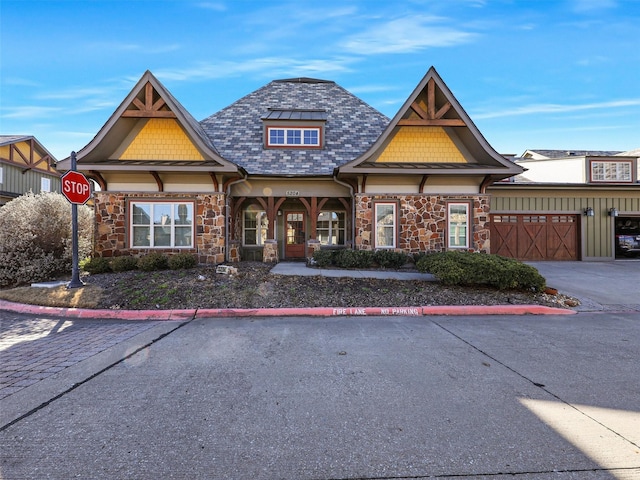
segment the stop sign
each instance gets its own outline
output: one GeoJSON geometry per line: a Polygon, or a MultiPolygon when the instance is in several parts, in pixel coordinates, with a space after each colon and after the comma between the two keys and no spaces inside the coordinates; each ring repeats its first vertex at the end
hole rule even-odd
{"type": "Polygon", "coordinates": [[[85,204],[89,199],[91,195],[91,190],[89,181],[82,173],[75,171],[67,171],[61,178],[62,193],[67,199],[67,200],[73,204],[85,204]]]}

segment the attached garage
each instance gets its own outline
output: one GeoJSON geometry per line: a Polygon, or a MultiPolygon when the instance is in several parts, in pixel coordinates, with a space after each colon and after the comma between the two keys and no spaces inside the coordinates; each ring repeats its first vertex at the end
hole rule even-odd
{"type": "Polygon", "coordinates": [[[521,260],[579,260],[578,215],[538,214],[492,214],[490,228],[491,234],[491,251],[496,254],[521,260]]]}
{"type": "Polygon", "coordinates": [[[487,193],[491,195],[490,206],[490,252],[529,261],[552,260],[608,261],[617,258],[629,258],[622,253],[636,254],[634,252],[622,252],[621,241],[627,247],[631,238],[639,242],[640,232],[632,228],[640,218],[640,182],[628,185],[555,184],[506,182],[495,183],[487,188],[487,193]]]}

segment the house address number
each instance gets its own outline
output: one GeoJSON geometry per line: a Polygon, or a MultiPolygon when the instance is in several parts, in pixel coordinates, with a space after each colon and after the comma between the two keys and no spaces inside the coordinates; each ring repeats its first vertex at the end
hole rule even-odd
{"type": "Polygon", "coordinates": [[[299,191],[295,190],[287,190],[286,192],[285,190],[285,195],[291,197],[298,197],[299,195],[299,191]]]}

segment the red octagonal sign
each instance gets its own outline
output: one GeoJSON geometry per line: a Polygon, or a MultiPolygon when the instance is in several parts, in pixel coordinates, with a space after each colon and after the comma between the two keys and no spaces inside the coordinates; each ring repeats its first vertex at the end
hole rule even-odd
{"type": "Polygon", "coordinates": [[[67,171],[61,178],[62,194],[73,204],[85,204],[89,199],[91,195],[91,190],[89,181],[82,173],[75,171],[67,171]]]}

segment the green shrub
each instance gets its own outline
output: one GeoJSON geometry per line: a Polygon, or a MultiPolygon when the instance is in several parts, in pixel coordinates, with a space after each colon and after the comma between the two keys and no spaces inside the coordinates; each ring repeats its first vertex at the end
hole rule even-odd
{"type": "Polygon", "coordinates": [[[373,261],[383,268],[399,268],[406,264],[409,259],[408,255],[404,253],[386,249],[381,249],[383,250],[378,250],[373,253],[373,261]]]}
{"type": "Polygon", "coordinates": [[[313,259],[315,263],[318,267],[323,268],[329,266],[333,263],[334,251],[330,250],[324,250],[316,250],[313,254],[313,259]]]}
{"type": "Polygon", "coordinates": [[[173,270],[188,269],[196,267],[198,263],[196,256],[189,253],[184,252],[172,255],[168,259],[168,267],[173,270]]]}
{"type": "MultiPolygon", "coordinates": [[[[37,281],[51,280],[60,274],[71,273],[72,261],[72,247],[71,206],[62,194],[52,192],[44,192],[37,195],[30,193],[21,196],[9,202],[0,209],[0,287],[25,284],[37,281]]],[[[78,217],[78,250],[79,258],[85,258],[91,255],[93,240],[93,210],[84,204],[77,207],[78,217]]]]}
{"type": "Polygon", "coordinates": [[[545,287],[546,282],[536,269],[517,260],[496,255],[455,251],[431,253],[422,257],[416,264],[418,270],[422,272],[430,272],[441,282],[448,285],[485,285],[500,289],[516,289],[542,291],[545,287]]]}
{"type": "Polygon", "coordinates": [[[80,268],[85,271],[91,274],[98,274],[110,272],[111,270],[110,260],[104,257],[95,257],[89,259],[85,262],[80,262],[80,268]]]}
{"type": "Polygon", "coordinates": [[[138,268],[138,258],[131,256],[120,256],[112,259],[110,262],[111,269],[115,272],[122,272],[134,270],[138,268]]]}
{"type": "Polygon", "coordinates": [[[335,255],[335,265],[342,268],[370,268],[373,263],[373,255],[371,251],[359,250],[346,249],[338,251],[335,255]]]}
{"type": "Polygon", "coordinates": [[[140,270],[147,271],[163,270],[168,269],[168,260],[167,256],[161,253],[157,252],[153,252],[143,256],[138,259],[138,267],[140,270]]]}

